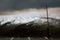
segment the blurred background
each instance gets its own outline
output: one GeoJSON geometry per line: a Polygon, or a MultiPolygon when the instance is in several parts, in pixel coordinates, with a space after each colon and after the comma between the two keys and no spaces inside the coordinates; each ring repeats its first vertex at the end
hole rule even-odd
{"type": "MultiPolygon", "coordinates": [[[[8,21],[12,21],[10,20],[10,17],[11,19],[15,19],[16,20],[17,18],[19,19],[19,21],[18,20],[15,22],[16,23],[20,21],[20,19],[18,17],[22,17],[21,19],[22,19],[22,21],[25,21],[23,23],[27,22],[27,19],[29,19],[29,20],[33,19],[33,18],[38,17],[39,19],[40,17],[47,17],[47,14],[46,14],[47,12],[46,12],[46,4],[48,8],[48,16],[52,18],[56,18],[54,20],[59,20],[58,22],[60,22],[60,0],[0,0],[0,21],[1,19],[5,19],[5,21],[4,22],[8,20],[8,21]],[[34,17],[32,18],[32,17],[34,17]],[[13,18],[12,17],[13,17],[13,18]],[[24,17],[24,18],[23,17],[24,17]]],[[[19,37],[15,38],[14,37],[13,38],[5,37],[4,38],[0,38],[0,40],[45,40],[45,37],[37,37],[35,38],[35,37],[30,37],[30,39],[28,39],[28,37],[21,37],[19,38],[19,37]]],[[[51,33],[52,35],[52,37],[50,37],[50,40],[60,40],[60,38],[54,38],[55,36],[54,35],[56,35],[57,32],[57,35],[59,35],[60,30],[59,31],[57,30],[57,31],[55,29],[52,29],[53,31],[50,30],[51,33]],[[55,32],[53,33],[53,32],[55,32]],[[55,31],[56,31],[56,32],[55,31]],[[55,34],[54,33],[55,33],[55,34]]],[[[42,34],[47,32],[42,32],[42,34]]],[[[57,28],[58,30],[59,28],[57,28]]],[[[37,34],[35,34],[36,36],[37,34]]],[[[54,23],[53,21],[52,22],[54,23]]],[[[59,27],[60,27],[60,26],[59,27]]],[[[40,31],[39,32],[40,32],[40,31]]],[[[24,33],[24,32],[23,32],[24,33]]],[[[34,32],[33,32],[34,33],[34,32]]],[[[1,35],[1,34],[0,34],[1,35]]]]}

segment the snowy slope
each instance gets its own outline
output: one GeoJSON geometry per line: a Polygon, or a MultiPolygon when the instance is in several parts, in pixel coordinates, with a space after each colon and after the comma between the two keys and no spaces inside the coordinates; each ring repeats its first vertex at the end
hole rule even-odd
{"type": "Polygon", "coordinates": [[[12,22],[12,24],[19,24],[20,23],[20,24],[23,24],[23,23],[28,23],[28,22],[31,22],[31,21],[38,22],[41,19],[38,17],[5,16],[5,17],[2,17],[0,21],[2,21],[1,24],[7,23],[6,22],[10,22],[14,20],[16,21],[12,22]],[[3,21],[2,20],[3,20],[3,21]]]}
{"type": "MultiPolygon", "coordinates": [[[[13,24],[21,24],[28,23],[34,21],[34,23],[42,23],[47,22],[47,19],[46,18],[42,18],[38,16],[39,17],[30,17],[32,16],[26,17],[22,16],[18,16],[14,15],[16,16],[7,16],[1,17],[3,16],[0,17],[1,21],[0,19],[1,24],[3,24],[7,22],[11,22],[13,24]],[[14,22],[12,21],[15,20],[14,22]]],[[[56,22],[59,22],[58,20],[60,19],[53,18],[49,18],[49,22],[53,22],[54,24],[54,20],[56,22]],[[57,20],[58,21],[56,21],[56,20],[57,20]]]]}

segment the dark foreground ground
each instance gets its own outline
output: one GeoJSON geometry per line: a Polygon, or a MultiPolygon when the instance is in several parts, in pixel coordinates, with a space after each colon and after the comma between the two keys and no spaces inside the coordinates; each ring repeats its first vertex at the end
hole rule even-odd
{"type": "Polygon", "coordinates": [[[0,32],[0,37],[29,37],[27,36],[34,37],[46,37],[46,36],[50,38],[50,37],[59,38],[60,38],[60,30],[54,29],[56,30],[49,30],[49,32],[46,28],[46,30],[42,30],[32,29],[19,29],[17,30],[13,30],[6,32],[2,31],[4,32],[0,32]]]}
{"type": "MultiPolygon", "coordinates": [[[[46,40],[44,38],[38,37],[37,38],[31,37],[30,40],[46,40]]],[[[14,38],[14,40],[28,40],[27,37],[22,37],[24,38],[14,38]]],[[[12,38],[0,38],[0,40],[10,40],[12,38]]],[[[60,40],[60,38],[50,38],[50,40],[60,40]]]]}
{"type": "Polygon", "coordinates": [[[28,36],[30,36],[30,40],[47,40],[43,37],[47,37],[45,36],[49,37],[50,40],[60,40],[60,30],[49,30],[49,35],[47,30],[42,30],[30,29],[19,29],[17,30],[12,30],[8,32],[4,32],[0,33],[0,40],[11,40],[11,37],[14,37],[14,40],[28,40],[28,36]]]}
{"type": "MultiPolygon", "coordinates": [[[[28,37],[30,37],[30,40],[46,40],[45,37],[47,37],[51,40],[60,40],[60,28],[58,26],[58,28],[54,26],[52,26],[48,27],[44,25],[40,26],[33,26],[33,27],[29,25],[30,26],[22,26],[24,25],[20,26],[22,25],[19,26],[16,28],[12,30],[8,31],[10,28],[7,28],[9,29],[5,31],[5,30],[6,29],[4,25],[4,29],[3,27],[0,31],[0,40],[11,40],[11,37],[14,37],[14,40],[28,40],[28,37]]],[[[8,27],[8,26],[7,25],[7,27],[8,27]]]]}

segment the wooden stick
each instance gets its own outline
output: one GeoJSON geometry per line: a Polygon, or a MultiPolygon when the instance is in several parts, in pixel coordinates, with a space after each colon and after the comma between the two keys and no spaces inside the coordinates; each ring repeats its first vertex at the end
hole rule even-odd
{"type": "Polygon", "coordinates": [[[12,36],[10,40],[14,40],[14,36],[13,38],[12,36]]]}
{"type": "Polygon", "coordinates": [[[30,40],[30,37],[28,37],[28,40],[30,40]]]}
{"type": "Polygon", "coordinates": [[[49,40],[49,38],[47,37],[43,37],[46,39],[44,40],[49,40]]]}

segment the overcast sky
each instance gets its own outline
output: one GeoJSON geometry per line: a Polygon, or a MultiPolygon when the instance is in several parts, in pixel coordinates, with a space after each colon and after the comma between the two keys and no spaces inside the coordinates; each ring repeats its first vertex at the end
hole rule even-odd
{"type": "Polygon", "coordinates": [[[36,8],[40,9],[41,8],[45,8],[46,6],[46,2],[49,8],[50,7],[60,7],[60,0],[0,0],[0,11],[12,10],[16,10],[27,9],[32,8],[36,8]]]}
{"type": "MultiPolygon", "coordinates": [[[[43,13],[42,11],[44,11],[44,13],[43,15],[45,15],[45,11],[47,11],[43,8],[46,8],[46,2],[48,7],[49,8],[58,8],[57,11],[59,10],[60,4],[60,0],[0,0],[0,11],[0,15],[4,14],[2,15],[7,14],[11,14],[24,13],[31,13],[33,11],[36,15],[36,13],[40,12],[41,15],[43,13]],[[19,10],[19,12],[15,12],[18,10],[19,10]],[[44,10],[41,11],[42,8],[44,10]],[[3,13],[1,13],[1,12],[5,12],[3,13]],[[27,9],[27,10],[26,11],[26,9],[27,9]],[[29,10],[29,11],[28,12],[28,10],[29,10]],[[36,12],[35,13],[35,11],[36,11],[36,12]],[[7,13],[6,14],[6,12],[7,12],[7,13]],[[42,12],[42,13],[41,13],[41,12],[42,12]]],[[[52,9],[53,12],[54,9],[52,9]]],[[[55,10],[56,10],[57,9],[55,9],[55,10]]],[[[52,10],[50,10],[50,11],[51,11],[52,10]]]]}

